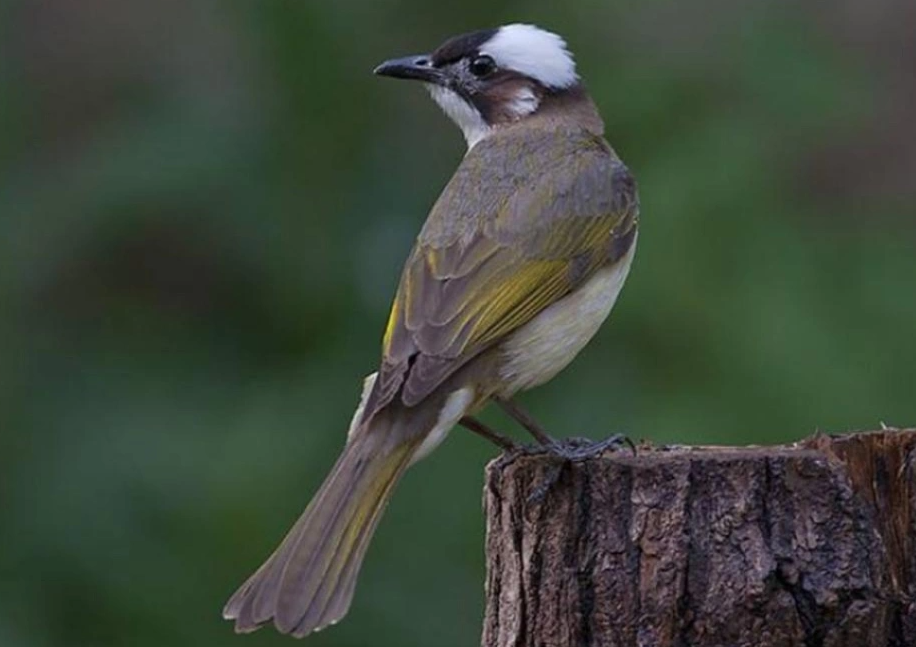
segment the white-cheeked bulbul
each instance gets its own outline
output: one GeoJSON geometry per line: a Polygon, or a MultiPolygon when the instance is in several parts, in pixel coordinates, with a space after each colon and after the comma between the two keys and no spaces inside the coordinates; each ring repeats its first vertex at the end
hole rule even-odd
{"type": "Polygon", "coordinates": [[[505,402],[517,392],[545,383],[571,362],[607,317],[626,279],[637,244],[638,204],[635,180],[603,137],[603,123],[577,74],[573,59],[561,37],[530,25],[514,24],[452,37],[430,54],[387,60],[374,71],[379,75],[420,81],[465,135],[469,149],[430,213],[406,261],[384,334],[380,367],[367,381],[344,449],[324,483],[277,549],[228,601],[223,614],[243,633],[272,620],[280,631],[301,637],[339,620],[349,608],[362,559],[385,506],[404,470],[438,446],[452,427],[493,399],[505,402]]]}

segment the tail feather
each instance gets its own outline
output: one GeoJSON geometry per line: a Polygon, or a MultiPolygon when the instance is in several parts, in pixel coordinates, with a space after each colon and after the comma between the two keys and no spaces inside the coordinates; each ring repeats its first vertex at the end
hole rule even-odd
{"type": "MultiPolygon", "coordinates": [[[[322,502],[316,509],[330,511],[330,519],[315,518],[308,521],[307,526],[303,527],[289,557],[282,570],[275,616],[275,625],[284,633],[291,633],[300,625],[313,624],[315,629],[320,626],[319,617],[324,607],[324,591],[328,588],[337,586],[338,564],[346,559],[353,545],[350,536],[353,526],[361,524],[360,511],[364,504],[372,505],[377,499],[375,491],[367,490],[354,498],[354,493],[365,477],[364,465],[357,465],[353,474],[345,478],[345,489],[343,493],[326,492],[322,502]]],[[[373,478],[367,485],[378,487],[373,478]]]]}
{"type": "MultiPolygon", "coordinates": [[[[334,530],[333,524],[345,507],[343,503],[347,501],[360,478],[362,469],[359,465],[348,467],[347,458],[354,458],[357,447],[347,447],[330,474],[309,505],[265,564],[243,585],[226,606],[224,617],[236,617],[236,630],[245,633],[255,630],[262,624],[273,619],[281,631],[287,632],[291,630],[283,619],[286,615],[279,612],[281,596],[287,586],[284,579],[290,565],[301,551],[309,551],[300,557],[319,559],[321,555],[314,545],[303,545],[303,540],[325,544],[325,540],[334,530]],[[334,493],[338,506],[328,501],[328,495],[334,493]],[[334,485],[346,487],[343,492],[334,485]],[[233,613],[234,606],[238,611],[233,613]]],[[[293,594],[297,593],[297,589],[293,587],[293,594]]]]}
{"type": "MultiPolygon", "coordinates": [[[[368,478],[362,473],[346,498],[354,504],[341,509],[319,545],[311,551],[303,541],[295,550],[285,569],[275,623],[284,631],[303,635],[341,619],[349,606],[350,599],[344,600],[343,609],[339,614],[329,612],[328,604],[337,591],[346,589],[351,582],[355,584],[356,569],[351,569],[349,581],[343,577],[350,561],[361,563],[369,541],[359,539],[373,532],[381,511],[388,499],[394,480],[399,477],[407,463],[408,454],[402,462],[404,448],[387,458],[379,470],[368,478]],[[300,592],[311,586],[314,591],[309,602],[300,592]],[[354,495],[360,482],[365,482],[368,488],[354,495]]],[[[302,540],[308,540],[309,534],[304,532],[302,540]]]]}
{"type": "Polygon", "coordinates": [[[394,434],[365,429],[353,436],[317,494],[273,554],[235,593],[224,608],[223,617],[235,620],[237,632],[250,632],[272,619],[280,631],[301,637],[339,620],[349,608],[360,566],[373,533],[394,487],[408,465],[417,444],[416,438],[391,446],[394,434]]]}
{"type": "Polygon", "coordinates": [[[408,463],[404,463],[398,471],[392,474],[381,492],[376,505],[364,522],[359,522],[358,532],[352,542],[344,542],[351,547],[346,556],[340,555],[340,559],[335,560],[335,567],[339,565],[339,570],[333,574],[325,574],[324,586],[295,630],[291,632],[294,636],[301,637],[311,632],[316,619],[323,618],[317,628],[335,623],[345,615],[351,603],[359,570],[372,536],[395,486],[408,463]]]}

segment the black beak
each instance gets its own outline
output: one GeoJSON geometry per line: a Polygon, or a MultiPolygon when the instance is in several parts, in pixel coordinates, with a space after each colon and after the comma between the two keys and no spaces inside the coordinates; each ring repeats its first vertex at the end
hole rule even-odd
{"type": "Polygon", "coordinates": [[[430,83],[439,84],[443,82],[444,77],[441,71],[433,66],[431,58],[426,55],[414,55],[385,61],[374,69],[374,74],[396,78],[418,80],[430,83]]]}

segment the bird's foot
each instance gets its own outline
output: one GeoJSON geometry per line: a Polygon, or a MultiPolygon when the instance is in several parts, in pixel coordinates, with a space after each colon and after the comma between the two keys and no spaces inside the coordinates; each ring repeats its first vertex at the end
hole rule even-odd
{"type": "Polygon", "coordinates": [[[549,443],[540,445],[530,445],[520,447],[512,453],[513,457],[520,455],[545,455],[557,457],[562,460],[552,462],[547,468],[542,478],[533,488],[527,499],[529,503],[540,504],[548,493],[561,478],[564,470],[575,462],[580,462],[602,457],[606,452],[618,450],[625,445],[629,447],[635,455],[636,449],[632,441],[627,437],[621,434],[615,434],[599,442],[587,438],[577,437],[558,440],[551,438],[549,443]]]}
{"type": "Polygon", "coordinates": [[[548,448],[548,452],[570,461],[582,461],[602,457],[606,452],[618,450],[626,444],[635,455],[636,448],[633,442],[626,436],[622,434],[615,434],[603,440],[597,441],[588,438],[574,437],[561,440],[553,440],[552,445],[548,448]]]}
{"type": "Polygon", "coordinates": [[[607,452],[615,451],[626,446],[636,455],[636,447],[632,440],[623,434],[615,434],[598,442],[584,437],[573,437],[558,439],[547,436],[547,442],[523,445],[516,445],[508,449],[515,455],[549,455],[569,461],[582,461],[601,457],[607,452]]]}

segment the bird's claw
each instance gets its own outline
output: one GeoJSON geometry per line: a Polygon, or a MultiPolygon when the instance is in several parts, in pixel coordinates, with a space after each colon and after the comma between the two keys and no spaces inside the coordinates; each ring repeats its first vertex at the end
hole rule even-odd
{"type": "Polygon", "coordinates": [[[578,437],[570,438],[561,443],[556,444],[555,453],[559,456],[571,461],[581,461],[602,457],[605,452],[618,450],[626,444],[635,456],[636,452],[635,444],[626,436],[622,434],[614,434],[607,438],[599,441],[578,437]]]}
{"type": "Polygon", "coordinates": [[[563,460],[554,462],[547,470],[543,478],[532,490],[527,499],[529,503],[541,503],[549,491],[559,480],[564,469],[571,463],[584,461],[601,457],[607,452],[617,450],[626,444],[636,455],[636,447],[630,439],[622,434],[615,434],[599,442],[586,438],[576,437],[559,440],[551,438],[548,444],[527,445],[521,446],[512,452],[512,457],[542,455],[554,456],[563,460]]]}
{"type": "Polygon", "coordinates": [[[549,443],[530,446],[523,446],[522,451],[527,455],[542,454],[548,454],[570,461],[577,462],[602,457],[605,452],[618,450],[626,444],[635,456],[636,446],[628,437],[622,434],[615,434],[607,438],[599,441],[581,437],[572,437],[558,440],[551,438],[549,443]]]}

